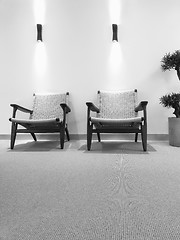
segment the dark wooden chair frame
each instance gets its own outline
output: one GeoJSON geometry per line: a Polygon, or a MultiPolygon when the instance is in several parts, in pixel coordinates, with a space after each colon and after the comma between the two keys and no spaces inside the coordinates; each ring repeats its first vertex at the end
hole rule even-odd
{"type": "Polygon", "coordinates": [[[100,134],[101,133],[135,133],[135,142],[137,142],[138,138],[138,133],[141,133],[142,142],[143,150],[146,151],[147,151],[147,112],[146,107],[148,103],[148,101],[141,101],[137,107],[135,108],[135,112],[143,111],[143,116],[142,121],[140,124],[139,128],[131,126],[129,127],[116,127],[118,128],[112,127],[107,127],[102,125],[101,127],[95,127],[93,123],[91,121],[91,111],[94,112],[99,113],[100,111],[98,107],[96,106],[91,102],[86,102],[87,108],[87,148],[89,152],[91,149],[92,138],[92,134],[95,133],[97,134],[98,139],[99,143],[101,141],[100,134]]]}
{"type": "MultiPolygon", "coordinates": [[[[69,133],[66,121],[66,114],[68,114],[71,110],[69,106],[65,103],[61,103],[60,105],[63,111],[63,119],[56,118],[56,122],[50,124],[46,123],[44,125],[42,120],[42,124],[30,124],[25,122],[23,123],[18,123],[14,122],[10,117],[8,120],[12,122],[11,129],[11,133],[10,148],[13,149],[14,147],[17,133],[30,133],[35,141],[37,141],[37,139],[35,133],[52,133],[59,132],[60,134],[60,145],[62,150],[64,148],[65,134],[66,133],[67,140],[69,141],[70,139],[69,133]],[[25,128],[19,128],[18,130],[18,125],[20,125],[24,127],[25,128]]],[[[33,110],[28,109],[16,104],[10,104],[10,105],[13,109],[12,119],[13,118],[15,118],[17,110],[21,111],[22,112],[32,114],[33,112],[33,110]]],[[[69,93],[65,93],[68,95],[69,95],[69,93]]]]}

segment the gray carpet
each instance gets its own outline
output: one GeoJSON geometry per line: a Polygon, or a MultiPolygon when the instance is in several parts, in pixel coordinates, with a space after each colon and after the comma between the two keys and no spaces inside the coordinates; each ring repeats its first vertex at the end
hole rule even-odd
{"type": "Polygon", "coordinates": [[[161,144],[157,143],[148,145],[148,153],[143,153],[138,144],[134,146],[133,152],[129,148],[129,144],[123,143],[125,151],[122,150],[122,146],[115,150],[116,142],[106,151],[103,144],[94,144],[92,152],[87,152],[84,147],[85,143],[79,142],[73,142],[66,144],[65,150],[59,150],[57,142],[49,145],[45,142],[47,149],[43,151],[44,147],[42,142],[33,146],[32,142],[19,144],[14,151],[10,151],[6,145],[1,144],[0,151],[0,240],[54,240],[58,239],[67,240],[97,240],[101,239],[124,240],[175,240],[180,238],[180,148],[174,148],[165,143],[161,144]]]}

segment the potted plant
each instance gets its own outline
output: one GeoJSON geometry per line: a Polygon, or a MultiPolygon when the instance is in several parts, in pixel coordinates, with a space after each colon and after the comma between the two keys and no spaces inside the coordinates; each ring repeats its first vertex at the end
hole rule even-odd
{"type": "MultiPolygon", "coordinates": [[[[173,146],[180,146],[180,93],[170,93],[165,95],[160,98],[160,104],[161,104],[165,107],[169,108],[173,108],[174,110],[173,114],[175,114],[175,117],[170,117],[168,118],[169,132],[169,144],[173,146]]],[[[176,50],[176,51],[172,53],[168,53],[162,58],[161,63],[161,67],[162,71],[170,70],[172,69],[176,70],[179,81],[180,79],[180,51],[178,50],[176,50]]]]}
{"type": "Polygon", "coordinates": [[[161,67],[162,71],[170,70],[169,71],[172,69],[176,70],[179,81],[180,79],[180,51],[178,50],[177,50],[172,53],[166,53],[162,59],[161,62],[161,67]]]}

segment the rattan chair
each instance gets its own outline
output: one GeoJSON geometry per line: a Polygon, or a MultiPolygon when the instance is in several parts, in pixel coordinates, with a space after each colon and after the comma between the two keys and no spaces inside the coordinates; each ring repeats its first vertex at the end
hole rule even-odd
{"type": "Polygon", "coordinates": [[[147,101],[141,101],[138,105],[137,100],[137,90],[128,90],[130,91],[112,92],[102,91],[98,91],[97,98],[97,107],[91,102],[86,102],[87,108],[87,149],[89,150],[91,149],[92,135],[94,133],[98,134],[97,135],[99,143],[101,140],[100,133],[135,133],[135,143],[138,139],[138,133],[141,133],[142,142],[143,150],[146,151],[147,149],[147,115],[146,111],[147,101]],[[142,116],[138,116],[138,111],[142,111],[142,116]],[[93,117],[91,112],[95,112],[97,114],[93,117]]]}
{"type": "Polygon", "coordinates": [[[35,141],[37,140],[35,133],[51,133],[60,132],[60,145],[62,150],[64,147],[65,132],[66,133],[68,142],[70,139],[69,134],[67,126],[67,121],[66,114],[70,112],[71,110],[68,105],[68,99],[69,93],[64,93],[62,94],[33,94],[33,106],[32,110],[23,107],[16,104],[10,104],[11,107],[13,107],[13,112],[12,117],[8,120],[12,122],[11,131],[11,135],[10,148],[13,149],[15,142],[17,133],[30,133],[35,141]],[[29,114],[29,119],[25,118],[17,118],[17,110],[29,114]]]}

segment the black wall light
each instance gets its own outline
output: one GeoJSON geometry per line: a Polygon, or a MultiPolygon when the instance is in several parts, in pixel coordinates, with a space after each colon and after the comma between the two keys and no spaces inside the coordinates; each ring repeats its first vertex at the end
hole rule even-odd
{"type": "Polygon", "coordinates": [[[117,35],[118,31],[118,25],[116,24],[112,24],[113,35],[112,40],[113,41],[117,41],[118,43],[118,35],[117,37],[118,33],[117,35]]]}
{"type": "Polygon", "coordinates": [[[42,41],[42,25],[41,24],[37,24],[37,41],[42,41]]]}

